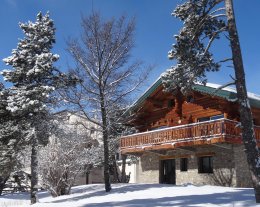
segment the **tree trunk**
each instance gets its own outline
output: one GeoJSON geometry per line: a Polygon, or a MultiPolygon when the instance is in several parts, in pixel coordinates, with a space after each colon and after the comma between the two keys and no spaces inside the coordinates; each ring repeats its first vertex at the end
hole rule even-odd
{"type": "Polygon", "coordinates": [[[38,138],[36,134],[37,134],[36,130],[34,128],[35,132],[34,135],[32,139],[32,145],[31,162],[31,204],[35,204],[37,201],[37,194],[38,176],[38,138]]]}
{"type": "Polygon", "coordinates": [[[126,166],[126,161],[127,155],[122,154],[122,168],[121,177],[121,181],[122,183],[126,183],[126,170],[125,172],[126,166]]]}
{"type": "Polygon", "coordinates": [[[114,178],[113,182],[119,183],[120,182],[118,170],[118,167],[115,157],[114,153],[111,157],[112,161],[113,169],[113,180],[114,178]]]}
{"type": "Polygon", "coordinates": [[[5,187],[5,185],[7,181],[9,178],[10,174],[7,176],[0,176],[0,197],[2,194],[3,190],[5,187]]]}
{"type": "Polygon", "coordinates": [[[228,30],[229,34],[232,53],[233,60],[235,71],[236,82],[237,96],[239,104],[240,114],[242,133],[242,137],[243,143],[245,147],[245,151],[249,168],[251,175],[254,189],[255,193],[256,202],[260,204],[260,177],[257,175],[260,175],[259,151],[256,142],[254,131],[252,115],[247,95],[247,91],[246,87],[245,76],[242,57],[238,35],[236,26],[232,0],[225,0],[226,13],[228,22],[228,30]]]}
{"type": "Polygon", "coordinates": [[[108,138],[108,133],[107,116],[105,106],[104,96],[101,90],[100,91],[100,97],[101,107],[102,125],[103,140],[104,152],[104,174],[105,188],[106,192],[109,192],[111,189],[110,179],[109,166],[109,155],[108,138]]]}
{"type": "Polygon", "coordinates": [[[108,141],[108,137],[107,128],[106,130],[107,125],[104,125],[103,128],[103,140],[104,144],[103,142],[104,148],[104,174],[105,188],[106,192],[109,192],[111,189],[110,179],[109,166],[109,156],[108,141]]]}

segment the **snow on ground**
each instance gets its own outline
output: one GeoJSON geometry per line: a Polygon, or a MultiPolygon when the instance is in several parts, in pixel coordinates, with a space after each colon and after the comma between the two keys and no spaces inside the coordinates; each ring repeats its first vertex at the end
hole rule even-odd
{"type": "MultiPolygon", "coordinates": [[[[109,194],[104,191],[104,185],[100,184],[96,184],[92,185],[87,185],[74,187],[71,195],[56,197],[58,198],[53,198],[46,192],[39,192],[39,202],[32,207],[114,207],[160,207],[158,206],[167,207],[173,206],[180,207],[251,207],[260,206],[255,204],[254,199],[253,189],[245,188],[235,188],[212,186],[203,186],[185,185],[179,186],[156,184],[116,184],[112,186],[113,188],[109,194]]],[[[13,207],[17,206],[22,207],[29,207],[29,193],[17,193],[1,196],[0,197],[0,207],[13,207]]]]}

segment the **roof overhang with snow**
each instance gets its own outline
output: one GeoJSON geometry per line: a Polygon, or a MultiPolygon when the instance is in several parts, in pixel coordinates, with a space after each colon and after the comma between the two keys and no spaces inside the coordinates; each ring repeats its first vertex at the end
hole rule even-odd
{"type": "MultiPolygon", "coordinates": [[[[230,102],[236,102],[237,100],[237,94],[236,89],[230,87],[226,87],[219,89],[222,85],[211,83],[207,83],[206,85],[200,84],[196,84],[193,86],[193,90],[201,93],[225,99],[230,102]]],[[[153,92],[161,86],[162,86],[162,82],[161,78],[158,78],[141,96],[141,97],[134,102],[129,108],[127,112],[131,111],[139,107],[153,92]]],[[[250,105],[251,107],[260,108],[260,95],[255,94],[248,92],[248,96],[250,105]]]]}

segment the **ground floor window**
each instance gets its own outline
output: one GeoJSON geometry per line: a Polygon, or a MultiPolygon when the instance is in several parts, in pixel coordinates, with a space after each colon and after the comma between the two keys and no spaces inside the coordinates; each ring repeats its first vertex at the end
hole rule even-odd
{"type": "Polygon", "coordinates": [[[181,158],[180,161],[180,171],[187,171],[188,169],[188,158],[181,158]]]}
{"type": "Polygon", "coordinates": [[[201,173],[213,173],[213,157],[211,156],[207,156],[203,157],[199,157],[198,160],[198,172],[201,173]]]}

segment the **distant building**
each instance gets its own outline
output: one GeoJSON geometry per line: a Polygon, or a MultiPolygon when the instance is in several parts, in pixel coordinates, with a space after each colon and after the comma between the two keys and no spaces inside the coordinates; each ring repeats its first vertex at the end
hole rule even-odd
{"type": "MultiPolygon", "coordinates": [[[[64,110],[59,112],[55,113],[55,115],[58,119],[60,118],[64,121],[67,126],[67,127],[71,127],[76,128],[79,132],[83,130],[86,134],[88,137],[92,138],[92,144],[95,145],[99,145],[103,143],[101,133],[97,130],[98,126],[88,120],[83,116],[77,113],[74,113],[67,110],[64,110]]],[[[74,186],[75,185],[82,185],[87,184],[102,183],[104,182],[103,169],[103,167],[95,167],[91,169],[89,173],[85,173],[81,174],[76,178],[74,186]]]]}

